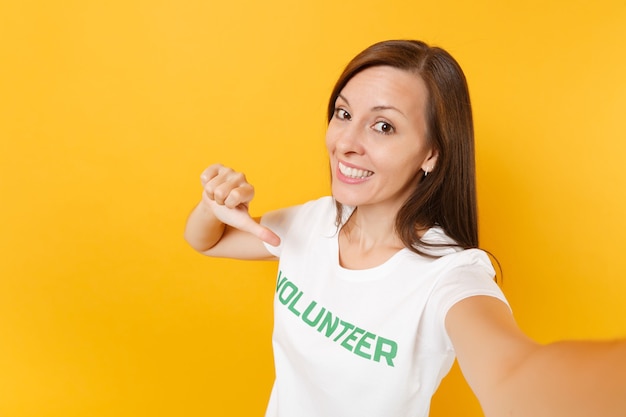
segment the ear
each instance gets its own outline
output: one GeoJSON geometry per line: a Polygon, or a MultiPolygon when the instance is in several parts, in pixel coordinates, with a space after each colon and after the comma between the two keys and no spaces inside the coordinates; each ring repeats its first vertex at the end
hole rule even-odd
{"type": "Polygon", "coordinates": [[[435,169],[439,153],[437,149],[433,147],[429,151],[426,157],[423,162],[421,167],[425,174],[427,174],[431,172],[435,169]]]}

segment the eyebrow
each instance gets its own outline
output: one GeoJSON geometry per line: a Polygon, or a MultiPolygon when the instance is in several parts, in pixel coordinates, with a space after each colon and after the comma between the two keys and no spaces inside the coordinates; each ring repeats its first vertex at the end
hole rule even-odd
{"type": "MultiPolygon", "coordinates": [[[[377,105],[379,106],[375,106],[370,110],[374,111],[387,110],[393,110],[399,113],[405,117],[407,117],[401,110],[396,107],[388,105],[377,105]]],[[[350,105],[349,101],[342,95],[340,94],[339,93],[338,98],[340,98],[347,103],[346,104],[350,105]]]]}

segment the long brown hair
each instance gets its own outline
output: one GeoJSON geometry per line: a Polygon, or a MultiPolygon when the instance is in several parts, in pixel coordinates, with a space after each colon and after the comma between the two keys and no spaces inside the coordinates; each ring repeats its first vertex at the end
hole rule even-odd
{"type": "MultiPolygon", "coordinates": [[[[419,238],[419,231],[437,225],[462,248],[478,248],[478,236],[474,148],[474,132],[471,106],[466,79],[460,66],[449,53],[438,47],[432,47],[421,41],[411,40],[391,40],[374,44],[363,51],[350,61],[334,86],[328,105],[328,123],[335,113],[335,103],[341,91],[352,77],[364,69],[376,66],[388,66],[411,72],[421,77],[427,86],[428,93],[426,114],[427,138],[438,153],[437,164],[433,171],[423,177],[397,214],[395,224],[396,230],[406,247],[420,254],[426,254],[422,249],[431,246],[419,238]]],[[[339,227],[342,217],[342,205],[337,202],[337,223],[339,227]]]]}

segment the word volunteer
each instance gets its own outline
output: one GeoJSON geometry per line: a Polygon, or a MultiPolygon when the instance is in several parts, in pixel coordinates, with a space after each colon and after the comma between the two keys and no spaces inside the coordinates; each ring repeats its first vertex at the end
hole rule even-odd
{"type": "Polygon", "coordinates": [[[397,353],[397,342],[377,335],[339,318],[324,307],[318,307],[317,301],[310,301],[308,305],[299,301],[304,293],[279,270],[276,290],[278,301],[292,313],[309,326],[316,329],[319,333],[351,352],[363,358],[377,362],[384,360],[387,366],[394,367],[393,360],[397,353]]]}

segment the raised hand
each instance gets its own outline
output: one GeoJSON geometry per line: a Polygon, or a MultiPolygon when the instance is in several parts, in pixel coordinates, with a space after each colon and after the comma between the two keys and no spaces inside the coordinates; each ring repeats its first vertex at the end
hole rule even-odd
{"type": "Polygon", "coordinates": [[[204,188],[201,204],[223,223],[232,227],[252,234],[270,245],[276,246],[280,244],[280,238],[272,231],[256,222],[249,214],[248,207],[254,196],[254,187],[248,183],[244,175],[220,164],[214,164],[204,170],[201,176],[201,181],[204,188]]]}

